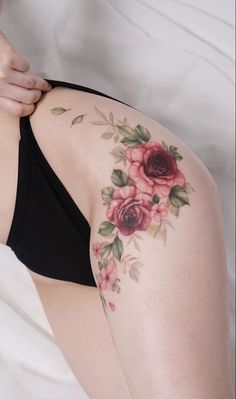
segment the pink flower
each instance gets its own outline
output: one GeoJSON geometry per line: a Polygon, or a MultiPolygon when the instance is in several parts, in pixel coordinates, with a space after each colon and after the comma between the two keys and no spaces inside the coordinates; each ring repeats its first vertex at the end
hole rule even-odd
{"type": "Polygon", "coordinates": [[[133,179],[136,185],[137,189],[150,195],[158,195],[158,197],[163,197],[168,196],[172,187],[176,185],[182,186],[185,182],[184,174],[178,169],[176,160],[172,153],[164,148],[161,144],[150,141],[134,148],[130,147],[126,150],[126,156],[130,163],[128,174],[131,179],[133,179]]]}
{"type": "Polygon", "coordinates": [[[152,218],[153,222],[155,222],[159,224],[161,223],[163,217],[166,217],[168,214],[168,210],[165,203],[160,203],[153,205],[150,214],[152,218]]]}
{"type": "Polygon", "coordinates": [[[112,311],[115,311],[116,309],[116,305],[113,303],[109,302],[109,306],[112,311]]]}
{"type": "Polygon", "coordinates": [[[113,199],[107,211],[107,216],[108,220],[112,222],[120,231],[123,235],[128,236],[132,234],[137,230],[146,230],[151,222],[150,211],[152,206],[151,197],[144,193],[137,193],[137,189],[133,186],[126,186],[113,191],[113,199]]]}
{"type": "Polygon", "coordinates": [[[102,244],[98,242],[95,242],[93,245],[93,250],[94,256],[98,259],[100,258],[100,254],[102,246],[102,244]]]}
{"type": "Polygon", "coordinates": [[[110,259],[108,264],[107,266],[102,268],[97,278],[97,284],[99,289],[104,290],[111,290],[114,281],[117,277],[117,275],[115,269],[115,265],[113,261],[113,259],[110,259]]]}

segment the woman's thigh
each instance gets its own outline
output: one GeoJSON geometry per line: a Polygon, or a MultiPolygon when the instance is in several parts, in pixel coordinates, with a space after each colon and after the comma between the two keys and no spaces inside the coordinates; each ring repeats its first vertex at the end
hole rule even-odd
{"type": "MultiPolygon", "coordinates": [[[[109,187],[118,190],[128,177],[130,183],[155,201],[159,197],[169,196],[169,205],[170,225],[166,225],[159,242],[160,255],[163,251],[161,243],[170,237],[174,246],[171,250],[176,260],[180,258],[184,250],[183,243],[188,241],[193,249],[187,263],[182,261],[180,270],[173,269],[172,263],[165,265],[165,274],[168,270],[173,276],[172,289],[182,291],[181,303],[195,303],[195,311],[199,306],[199,322],[210,322],[208,317],[211,311],[211,325],[208,330],[212,330],[212,323],[218,325],[212,337],[212,348],[217,348],[225,338],[224,326],[225,274],[224,245],[223,229],[219,195],[215,182],[204,164],[174,133],[170,132],[158,123],[140,112],[114,101],[90,94],[66,89],[56,88],[46,95],[39,104],[36,111],[30,118],[34,134],[46,158],[88,221],[93,224],[94,210],[105,199],[103,189],[109,187]],[[197,269],[192,268],[201,251],[205,251],[204,259],[208,258],[209,262],[197,269]],[[201,309],[202,299],[197,300],[197,288],[193,281],[197,281],[204,296],[206,305],[205,312],[201,309]],[[155,149],[159,151],[161,147],[172,156],[155,159],[155,149]],[[166,180],[155,181],[154,189],[152,176],[157,159],[159,177],[166,180]],[[210,281],[210,276],[214,276],[211,282],[214,286],[208,296],[206,289],[205,278],[210,281]],[[222,298],[216,296],[217,286],[221,287],[222,298]],[[148,164],[144,158],[144,153],[152,156],[148,164]],[[202,245],[200,249],[197,230],[201,236],[202,245]],[[214,315],[209,304],[214,300],[214,315]],[[173,233],[170,229],[171,223],[177,231],[173,233]],[[206,219],[199,217],[201,209],[206,219]],[[135,151],[135,145],[140,145],[139,150],[135,151]],[[220,255],[216,263],[216,252],[220,255]],[[210,243],[208,234],[212,234],[210,243]],[[213,252],[213,243],[217,251],[213,252]],[[149,180],[144,174],[149,175],[149,180]]],[[[156,220],[165,219],[164,212],[157,211],[156,220]]],[[[190,317],[188,329],[196,323],[190,317]]],[[[225,361],[225,349],[221,350],[225,361]]],[[[58,324],[54,334],[60,328],[58,324]]],[[[162,303],[163,311],[166,304],[162,303]]]]}

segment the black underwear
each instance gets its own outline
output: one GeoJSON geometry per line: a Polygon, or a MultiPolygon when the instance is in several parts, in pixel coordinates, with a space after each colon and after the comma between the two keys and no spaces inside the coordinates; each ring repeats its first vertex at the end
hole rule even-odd
{"type": "MultiPolygon", "coordinates": [[[[96,287],[96,283],[92,272],[89,253],[90,227],[88,222],[46,160],[34,136],[31,126],[29,117],[21,117],[20,122],[20,132],[18,178],[15,210],[7,244],[15,253],[19,260],[31,270],[47,277],[73,282],[96,287]]],[[[64,82],[47,80],[53,87],[60,86],[91,93],[122,102],[95,90],[82,86],[64,82]]]]}

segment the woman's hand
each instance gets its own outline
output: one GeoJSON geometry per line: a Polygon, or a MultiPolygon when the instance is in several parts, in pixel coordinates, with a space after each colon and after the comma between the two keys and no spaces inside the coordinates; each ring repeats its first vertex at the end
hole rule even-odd
{"type": "Polygon", "coordinates": [[[40,77],[29,73],[27,73],[30,67],[27,61],[19,54],[15,50],[4,34],[0,30],[0,109],[19,117],[29,115],[34,111],[35,104],[40,98],[43,92],[48,91],[52,88],[47,82],[40,77]]]}

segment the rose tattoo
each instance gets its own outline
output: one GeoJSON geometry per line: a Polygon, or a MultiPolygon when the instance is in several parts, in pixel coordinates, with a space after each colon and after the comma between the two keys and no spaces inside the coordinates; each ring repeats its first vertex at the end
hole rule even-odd
{"type": "MultiPolygon", "coordinates": [[[[167,238],[167,226],[174,228],[168,217],[170,213],[178,217],[180,213],[180,209],[186,205],[190,205],[189,195],[196,190],[187,182],[177,163],[184,158],[178,153],[178,148],[173,145],[168,146],[163,140],[161,144],[151,140],[151,134],[146,128],[139,124],[133,128],[129,126],[127,119],[115,121],[114,115],[111,111],[108,117],[95,107],[96,112],[101,119],[90,123],[106,127],[106,131],[102,133],[102,138],[108,140],[113,139],[116,145],[111,152],[115,163],[122,163],[122,169],[114,168],[111,175],[111,186],[103,188],[101,194],[106,211],[106,220],[101,223],[98,233],[109,241],[93,242],[93,252],[98,264],[99,273],[95,275],[105,313],[108,306],[112,311],[116,311],[116,305],[112,302],[105,300],[104,292],[111,292],[121,293],[119,272],[127,273],[135,282],[139,282],[141,263],[137,257],[129,254],[124,254],[123,240],[128,238],[127,245],[133,244],[136,251],[140,251],[138,240],[142,239],[139,233],[145,232],[156,239],[162,239],[165,245],[167,238]]],[[[71,127],[82,123],[87,114],[78,114],[71,120],[71,127]]],[[[52,115],[59,116],[71,110],[59,106],[50,110],[52,115]]]]}
{"type": "Polygon", "coordinates": [[[97,113],[102,120],[91,122],[94,124],[107,127],[107,131],[102,134],[102,138],[109,140],[113,139],[116,145],[111,152],[116,164],[121,163],[125,166],[121,168],[114,168],[111,175],[111,186],[103,188],[101,193],[106,212],[106,220],[101,223],[98,233],[109,240],[98,242],[93,245],[94,255],[98,261],[99,274],[96,275],[97,282],[105,313],[108,306],[113,312],[117,306],[112,302],[107,303],[103,293],[111,291],[120,293],[120,280],[118,271],[129,272],[129,276],[135,281],[139,282],[141,262],[136,257],[129,254],[124,254],[123,240],[128,238],[127,245],[133,244],[136,250],[141,251],[137,240],[143,239],[138,233],[143,232],[150,234],[153,238],[162,239],[165,244],[167,237],[167,226],[174,227],[167,217],[172,214],[178,217],[182,206],[190,205],[189,194],[195,191],[191,185],[187,183],[185,177],[179,168],[178,162],[183,159],[174,145],[168,146],[165,142],[159,143],[151,140],[150,132],[144,127],[138,124],[135,128],[130,127],[126,118],[122,121],[115,121],[112,111],[108,117],[95,107],[97,113]]]}

